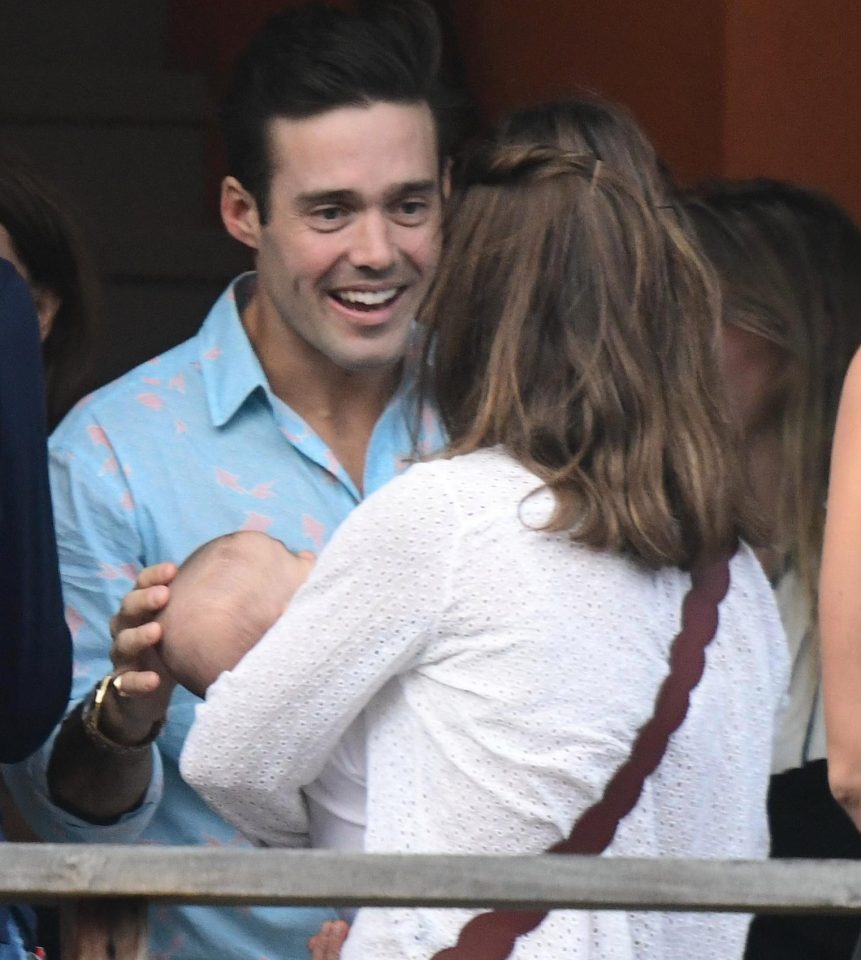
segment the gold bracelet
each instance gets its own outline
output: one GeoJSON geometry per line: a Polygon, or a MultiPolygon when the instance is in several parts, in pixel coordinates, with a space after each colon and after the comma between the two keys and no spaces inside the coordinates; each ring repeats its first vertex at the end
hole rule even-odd
{"type": "Polygon", "coordinates": [[[89,739],[100,748],[108,752],[120,754],[127,754],[146,750],[157,738],[166,723],[164,719],[156,721],[145,738],[141,741],[132,745],[121,744],[106,736],[99,728],[99,722],[103,705],[109,689],[113,688],[119,696],[125,696],[120,689],[122,673],[111,672],[104,676],[95,687],[91,695],[85,703],[81,715],[82,724],[89,739]]]}

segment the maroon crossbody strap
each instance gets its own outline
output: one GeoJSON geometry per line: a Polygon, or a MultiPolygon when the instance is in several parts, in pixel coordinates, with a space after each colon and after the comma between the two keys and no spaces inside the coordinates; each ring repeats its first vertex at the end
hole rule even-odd
{"type": "MultiPolygon", "coordinates": [[[[548,853],[600,855],[612,841],[620,822],[637,804],[647,777],[655,771],[665,754],[670,737],[683,722],[687,712],[691,693],[700,681],[705,667],[705,650],[717,631],[719,606],[730,586],[729,559],[695,564],[691,576],[691,587],[683,602],[681,630],[672,643],[670,657],[670,670],[659,690],[653,715],[639,732],[628,758],[610,780],[601,799],[581,815],[568,838],[550,847],[548,853]]],[[[518,938],[536,928],[547,915],[546,911],[496,910],[477,915],[464,926],[456,945],[436,953],[431,960],[507,960],[518,938]]]]}

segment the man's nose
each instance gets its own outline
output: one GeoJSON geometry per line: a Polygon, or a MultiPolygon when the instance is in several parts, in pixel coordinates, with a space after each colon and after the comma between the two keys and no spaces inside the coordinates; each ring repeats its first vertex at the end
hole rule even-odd
{"type": "Polygon", "coordinates": [[[391,225],[380,211],[369,210],[364,213],[355,225],[350,253],[350,261],[353,267],[369,269],[379,272],[387,269],[395,263],[397,252],[391,234],[391,225]]]}

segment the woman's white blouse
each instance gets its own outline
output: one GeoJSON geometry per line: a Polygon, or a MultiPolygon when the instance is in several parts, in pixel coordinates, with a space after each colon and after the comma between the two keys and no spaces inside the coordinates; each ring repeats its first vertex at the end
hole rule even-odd
{"type": "MultiPolygon", "coordinates": [[[[415,467],[361,504],[340,528],[287,612],[231,673],[222,674],[199,709],[182,757],[182,772],[216,810],[261,844],[286,845],[308,830],[300,788],[314,781],[350,721],[367,709],[367,851],[536,853],[567,836],[578,815],[597,800],[653,710],[690,577],[676,568],[650,572],[618,556],[599,553],[536,529],[553,505],[535,477],[497,449],[415,467]]],[[[639,857],[758,858],[768,854],[765,800],[776,711],[787,684],[787,651],[770,587],[750,549],[743,547],[732,563],[732,584],[720,611],[720,625],[686,719],[634,811],[623,821],[608,854],[639,857]]],[[[732,960],[742,955],[747,919],[739,915],[557,911],[517,945],[515,960],[732,960]]],[[[453,944],[469,910],[362,910],[345,945],[344,960],[427,960],[438,949],[453,944]]]]}

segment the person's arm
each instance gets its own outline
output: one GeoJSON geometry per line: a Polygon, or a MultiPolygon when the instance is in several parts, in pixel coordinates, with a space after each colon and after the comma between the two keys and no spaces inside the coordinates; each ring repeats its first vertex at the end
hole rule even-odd
{"type": "Polygon", "coordinates": [[[306,830],[305,811],[298,799],[300,788],[314,781],[347,727],[386,681],[415,664],[447,604],[454,542],[457,534],[456,508],[429,467],[418,466],[368,499],[340,527],[284,615],[231,672],[224,673],[209,689],[182,752],[180,768],[184,777],[220,813],[254,841],[275,846],[291,845],[293,836],[306,830]]]}
{"type": "Polygon", "coordinates": [[[834,439],[820,586],[820,628],[828,749],[829,782],[834,795],[861,830],[861,354],[857,354],[851,365],[843,389],[834,439]]]}
{"type": "Polygon", "coordinates": [[[92,707],[87,698],[68,715],[55,739],[47,774],[48,787],[54,802],[65,810],[93,823],[109,824],[138,807],[147,793],[153,774],[153,752],[148,745],[166,715],[174,684],[169,678],[154,648],[160,638],[159,624],[139,621],[160,606],[168,591],[155,585],[168,583],[176,569],[173,564],[162,564],[143,569],[111,622],[112,643],[110,657],[117,680],[105,684],[96,727],[103,738],[96,737],[86,727],[84,712],[92,707]]]}
{"type": "Polygon", "coordinates": [[[146,742],[165,714],[172,686],[161,684],[160,662],[145,641],[129,647],[111,641],[108,624],[132,585],[145,553],[137,526],[133,493],[109,437],[87,408],[76,411],[51,440],[51,477],[64,596],[74,639],[76,668],[72,696],[79,701],[53,739],[24,764],[8,768],[4,774],[15,799],[39,834],[51,840],[126,841],[135,839],[147,825],[161,793],[161,769],[158,751],[146,742]],[[111,684],[106,690],[95,737],[83,728],[82,711],[100,680],[115,669],[133,671],[124,678],[124,699],[111,684]]]}
{"type": "Polygon", "coordinates": [[[0,643],[4,644],[0,676],[0,762],[19,762],[39,747],[64,712],[69,696],[71,676],[71,641],[63,615],[47,470],[46,434],[38,323],[26,284],[6,261],[0,261],[0,643]]]}

